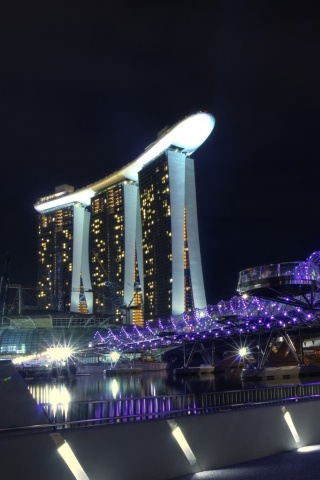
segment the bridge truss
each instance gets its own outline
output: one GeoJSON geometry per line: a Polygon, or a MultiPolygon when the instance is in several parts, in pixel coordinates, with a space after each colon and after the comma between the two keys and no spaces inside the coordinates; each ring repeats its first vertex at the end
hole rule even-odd
{"type": "Polygon", "coordinates": [[[239,273],[238,294],[227,301],[221,301],[215,306],[208,305],[205,309],[198,309],[165,319],[160,319],[147,325],[144,329],[134,325],[123,327],[116,333],[110,329],[103,332],[97,331],[92,342],[92,347],[99,346],[105,351],[131,352],[180,346],[189,343],[201,345],[205,342],[239,338],[246,339],[259,338],[259,367],[265,363],[278,337],[282,337],[299,365],[304,363],[301,345],[301,330],[309,329],[315,332],[320,325],[320,252],[315,252],[305,261],[269,265],[248,269],[239,273]],[[300,348],[291,338],[292,334],[300,337],[300,348]],[[264,344],[262,349],[261,338],[264,344]]]}

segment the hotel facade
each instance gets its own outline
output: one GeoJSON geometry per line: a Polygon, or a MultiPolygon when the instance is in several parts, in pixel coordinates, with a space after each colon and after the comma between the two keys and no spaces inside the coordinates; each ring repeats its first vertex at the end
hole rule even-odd
{"type": "Polygon", "coordinates": [[[207,139],[214,127],[214,118],[208,113],[199,112],[186,118],[161,134],[155,142],[145,149],[143,154],[120,170],[86,187],[76,190],[67,184],[57,187],[54,194],[39,199],[34,206],[38,214],[38,281],[37,285],[38,307],[49,311],[85,313],[121,317],[124,322],[142,325],[146,322],[179,314],[206,306],[199,242],[194,167],[194,162],[190,155],[207,139]]]}

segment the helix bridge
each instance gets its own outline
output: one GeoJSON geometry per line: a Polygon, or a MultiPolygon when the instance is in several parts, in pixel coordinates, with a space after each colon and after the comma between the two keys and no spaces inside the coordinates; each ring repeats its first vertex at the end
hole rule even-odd
{"type": "Polygon", "coordinates": [[[98,346],[105,351],[132,352],[140,350],[161,349],[175,348],[188,343],[201,343],[207,341],[224,341],[229,338],[251,338],[257,335],[268,339],[271,348],[270,340],[281,334],[298,361],[298,355],[289,334],[309,330],[315,332],[320,325],[320,251],[312,253],[305,261],[273,264],[250,268],[240,272],[237,290],[238,294],[227,301],[221,301],[216,305],[209,305],[203,309],[198,309],[165,319],[158,319],[147,324],[144,329],[135,325],[122,326],[118,332],[111,329],[96,332],[90,346],[94,347],[98,346]]]}

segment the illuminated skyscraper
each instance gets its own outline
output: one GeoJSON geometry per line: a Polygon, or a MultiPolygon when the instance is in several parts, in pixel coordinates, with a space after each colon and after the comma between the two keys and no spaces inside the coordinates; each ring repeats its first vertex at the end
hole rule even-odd
{"type": "Polygon", "coordinates": [[[91,226],[90,243],[91,265],[91,278],[94,295],[94,312],[105,314],[121,314],[129,317],[130,310],[132,315],[139,318],[142,324],[142,315],[137,312],[142,309],[141,301],[137,294],[138,273],[136,251],[136,227],[138,187],[133,181],[124,181],[107,188],[98,193],[92,198],[91,207],[91,226]],[[129,306],[137,308],[129,310],[129,306]]]}
{"type": "Polygon", "coordinates": [[[147,319],[166,318],[172,314],[177,315],[183,312],[193,310],[197,305],[200,309],[206,306],[205,292],[204,288],[199,244],[193,160],[188,157],[177,148],[169,148],[154,161],[147,164],[139,173],[139,183],[141,203],[143,261],[144,267],[144,312],[147,319]]]}
{"type": "Polygon", "coordinates": [[[69,186],[59,187],[53,195],[38,200],[34,208],[39,212],[38,287],[39,306],[51,310],[116,315],[125,315],[127,321],[142,324],[144,320],[163,318],[206,306],[199,243],[194,170],[194,163],[190,156],[206,139],[214,127],[214,118],[209,114],[200,112],[185,119],[160,135],[156,142],[150,145],[139,158],[122,169],[85,188],[75,191],[69,186]]]}
{"type": "MultiPolygon", "coordinates": [[[[39,215],[38,242],[38,306],[44,309],[62,311],[80,311],[84,313],[90,313],[92,299],[89,264],[88,259],[88,231],[90,219],[90,213],[85,205],[74,202],[68,204],[63,204],[57,208],[43,210],[39,215]],[[86,289],[86,299],[82,296],[86,289]],[[88,301],[88,306],[83,304],[88,301]]],[[[75,190],[67,184],[56,188],[55,194],[41,199],[47,201],[53,198],[60,198],[65,195],[70,194],[75,190]]]]}

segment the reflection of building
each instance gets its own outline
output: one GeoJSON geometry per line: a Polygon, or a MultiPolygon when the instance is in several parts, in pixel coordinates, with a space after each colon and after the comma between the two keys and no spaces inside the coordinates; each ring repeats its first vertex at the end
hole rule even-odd
{"type": "Polygon", "coordinates": [[[151,320],[159,317],[163,318],[195,308],[202,308],[206,306],[199,245],[193,160],[189,157],[205,140],[213,129],[215,119],[209,114],[200,112],[185,119],[164,133],[136,160],[117,172],[89,186],[76,191],[70,186],[59,186],[53,195],[39,199],[34,208],[39,212],[38,271],[38,307],[52,310],[125,316],[127,321],[142,324],[144,319],[151,320]]]}

